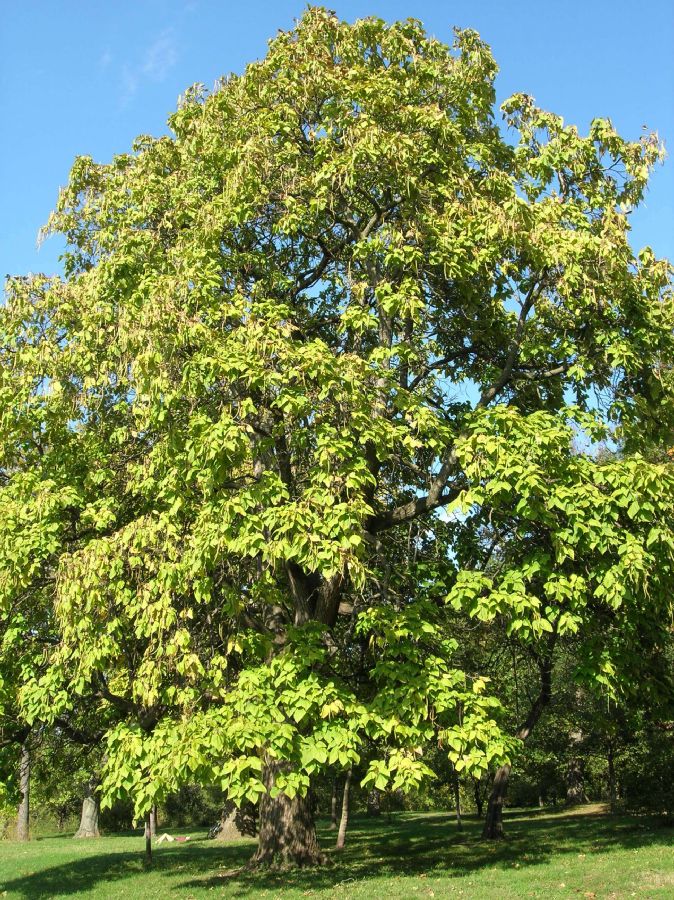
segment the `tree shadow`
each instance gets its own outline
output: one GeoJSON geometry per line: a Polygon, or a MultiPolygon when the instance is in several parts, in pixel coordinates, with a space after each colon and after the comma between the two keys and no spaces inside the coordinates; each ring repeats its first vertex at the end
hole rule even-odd
{"type": "MultiPolygon", "coordinates": [[[[105,852],[104,844],[100,843],[101,853],[89,853],[85,856],[13,879],[0,884],[0,890],[32,900],[45,900],[56,896],[84,894],[89,896],[97,883],[111,884],[145,872],[142,840],[135,839],[133,848],[126,851],[105,852]]],[[[174,877],[179,873],[188,877],[211,872],[221,866],[233,867],[243,865],[250,856],[254,846],[252,842],[226,845],[204,840],[192,840],[185,844],[162,846],[154,851],[151,874],[174,877]]]]}
{"type": "MultiPolygon", "coordinates": [[[[263,890],[278,891],[291,888],[301,891],[329,888],[375,877],[412,876],[427,873],[436,877],[459,878],[487,866],[522,868],[546,863],[553,855],[604,852],[671,843],[671,831],[655,828],[653,820],[570,813],[506,816],[506,841],[490,842],[480,839],[481,822],[468,820],[460,832],[450,814],[394,814],[391,822],[356,817],[349,830],[346,849],[338,854],[328,848],[332,866],[287,872],[240,870],[251,856],[254,844],[251,840],[222,845],[198,838],[186,844],[164,846],[155,853],[151,874],[173,879],[165,890],[192,890],[227,889],[230,897],[257,897],[263,890]]],[[[113,883],[143,873],[143,860],[139,844],[127,852],[96,853],[4,883],[1,889],[31,900],[91,892],[97,882],[113,883]]],[[[329,848],[335,835],[323,824],[319,829],[323,847],[329,848]]]]}

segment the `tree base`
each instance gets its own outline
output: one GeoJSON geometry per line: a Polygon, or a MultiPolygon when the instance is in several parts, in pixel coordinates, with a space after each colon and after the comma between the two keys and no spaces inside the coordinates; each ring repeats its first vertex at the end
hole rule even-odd
{"type": "Polygon", "coordinates": [[[86,793],[83,801],[80,822],[78,829],[74,836],[75,839],[87,839],[100,837],[99,824],[99,812],[98,801],[94,795],[95,781],[92,777],[85,787],[86,793]]]}
{"type": "Polygon", "coordinates": [[[482,833],[482,838],[486,840],[505,840],[506,835],[504,833],[503,828],[501,823],[499,823],[495,826],[491,827],[485,826],[482,833]]]}
{"type": "Polygon", "coordinates": [[[287,855],[276,853],[261,854],[256,853],[245,866],[245,870],[252,871],[262,869],[273,872],[286,872],[298,868],[324,867],[332,862],[329,857],[318,849],[317,852],[287,855]]]}
{"type": "Polygon", "coordinates": [[[271,793],[277,776],[282,770],[283,765],[275,760],[269,760],[263,769],[263,780],[268,792],[260,798],[259,817],[258,849],[248,864],[250,868],[263,867],[284,870],[297,867],[308,867],[325,865],[327,858],[320,850],[317,839],[311,797],[297,795],[291,798],[282,793],[272,798],[271,793]]]}
{"type": "Polygon", "coordinates": [[[482,834],[483,839],[490,840],[502,840],[505,836],[503,830],[503,807],[511,769],[511,765],[504,765],[496,772],[490,796],[488,801],[485,822],[482,834]]]}

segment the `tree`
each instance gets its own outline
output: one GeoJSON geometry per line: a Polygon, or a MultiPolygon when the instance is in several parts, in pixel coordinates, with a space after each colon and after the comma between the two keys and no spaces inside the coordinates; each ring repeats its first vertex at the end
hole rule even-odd
{"type": "Polygon", "coordinates": [[[345,846],[347,829],[348,825],[350,797],[350,787],[352,775],[352,771],[350,768],[345,775],[343,790],[342,804],[339,828],[335,848],[340,851],[345,846]]]}
{"type": "MultiPolygon", "coordinates": [[[[573,427],[545,410],[523,416],[517,410],[503,407],[483,412],[484,424],[476,424],[473,436],[463,445],[464,470],[472,480],[473,513],[465,523],[467,549],[463,556],[464,565],[448,597],[454,607],[483,622],[500,622],[509,640],[514,637],[536,663],[539,686],[515,734],[526,742],[553,697],[555,663],[564,644],[573,643],[578,682],[613,696],[662,692],[661,679],[652,679],[658,668],[658,649],[667,644],[671,610],[672,536],[670,528],[673,486],[671,465],[655,465],[638,456],[601,460],[571,451],[573,427]],[[486,555],[474,542],[488,516],[486,555]]],[[[508,763],[496,775],[485,826],[485,837],[495,837],[501,834],[501,810],[510,771],[508,763]]],[[[565,415],[579,416],[568,408],[565,415]]]]}
{"type": "MultiPolygon", "coordinates": [[[[515,143],[502,136],[493,112],[495,63],[475,32],[459,31],[452,49],[426,36],[419,22],[341,21],[323,9],[309,9],[295,29],[275,37],[264,60],[225,80],[211,96],[196,85],[170,120],[171,137],[139,137],[132,151],[104,165],[79,157],[48,228],[67,238],[63,278],[14,279],[2,315],[0,418],[10,446],[29,428],[55,452],[16,461],[2,490],[16,519],[14,492],[31,477],[46,498],[61,498],[56,533],[70,538],[49,544],[50,596],[59,634],[47,674],[29,680],[21,693],[31,719],[48,720],[75,702],[63,685],[115,707],[122,719],[107,735],[103,798],[133,795],[138,816],[189,779],[220,783],[231,802],[260,801],[258,863],[319,861],[309,789],[316,772],[357,765],[365,742],[376,749],[363,782],[376,790],[410,788],[430,773],[420,754],[425,741],[441,741],[457,769],[478,773],[508,760],[513,745],[497,725],[498,707],[478,669],[463,670],[444,599],[448,591],[458,617],[514,611],[539,647],[544,691],[550,637],[578,624],[562,600],[575,589],[567,560],[597,501],[610,565],[619,566],[618,528],[632,534],[622,569],[639,595],[649,566],[656,628],[670,574],[671,534],[664,524],[647,547],[652,519],[671,509],[671,478],[645,460],[604,477],[590,456],[573,456],[571,422],[593,434],[607,422],[634,441],[656,425],[643,412],[659,389],[659,361],[673,349],[669,267],[646,249],[635,258],[628,241],[627,211],[640,200],[661,148],[650,136],[631,144],[598,118],[585,138],[521,94],[503,104],[515,143]],[[477,556],[493,510],[507,534],[494,547],[509,569],[487,574],[477,556]],[[635,487],[642,501],[635,513],[623,498],[635,487]],[[545,514],[550,484],[559,508],[545,514]],[[440,561],[422,572],[424,552],[440,561]],[[664,490],[652,510],[654,482],[664,490]]],[[[19,518],[19,545],[48,528],[35,502],[19,518]]],[[[31,577],[23,555],[17,567],[23,584],[31,577]]],[[[604,590],[621,602],[615,582],[604,590]]]]}

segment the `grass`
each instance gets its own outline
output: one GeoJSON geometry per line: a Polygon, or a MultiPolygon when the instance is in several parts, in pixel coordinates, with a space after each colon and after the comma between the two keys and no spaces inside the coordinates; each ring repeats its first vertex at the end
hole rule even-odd
{"type": "MultiPolygon", "coordinates": [[[[506,822],[508,840],[496,844],[480,840],[478,822],[468,821],[459,833],[450,814],[401,813],[393,816],[392,822],[355,819],[347,837],[347,848],[327,867],[283,873],[231,873],[249,858],[253,842],[218,844],[196,832],[187,844],[164,844],[156,849],[152,870],[143,870],[143,839],[138,835],[114,835],[91,841],[73,841],[71,837],[53,836],[35,839],[28,844],[0,843],[0,897],[15,898],[180,898],[222,897],[229,898],[361,898],[395,900],[399,898],[499,898],[674,898],[674,831],[648,819],[606,816],[598,806],[570,811],[509,811],[506,822]]],[[[320,834],[324,848],[332,844],[335,835],[322,824],[320,834]]]]}

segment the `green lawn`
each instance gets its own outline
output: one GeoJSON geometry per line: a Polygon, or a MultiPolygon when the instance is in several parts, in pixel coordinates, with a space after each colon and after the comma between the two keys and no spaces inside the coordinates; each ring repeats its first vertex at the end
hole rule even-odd
{"type": "MultiPolygon", "coordinates": [[[[187,845],[163,845],[156,849],[153,868],[145,872],[142,861],[143,839],[136,835],[113,835],[94,841],[75,841],[63,836],[39,838],[26,845],[9,842],[0,843],[0,896],[11,898],[189,898],[212,897],[243,898],[387,898],[463,897],[467,900],[531,897],[674,898],[674,830],[647,819],[611,818],[595,807],[574,812],[538,813],[511,811],[507,817],[508,840],[497,844],[480,841],[478,823],[469,821],[461,834],[448,814],[395,814],[391,824],[356,818],[348,835],[347,848],[331,866],[282,874],[231,872],[251,855],[252,842],[220,845],[197,833],[187,845]]],[[[330,846],[335,836],[321,827],[323,847],[330,846]]]]}

